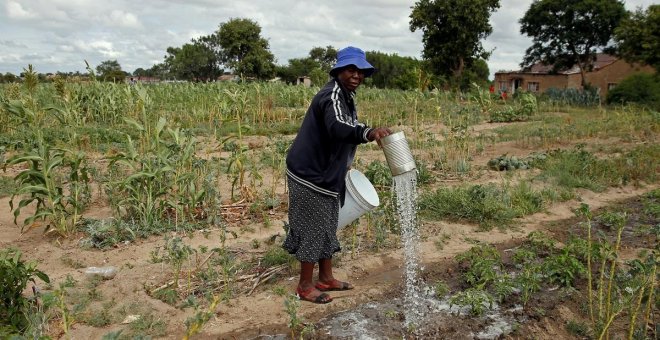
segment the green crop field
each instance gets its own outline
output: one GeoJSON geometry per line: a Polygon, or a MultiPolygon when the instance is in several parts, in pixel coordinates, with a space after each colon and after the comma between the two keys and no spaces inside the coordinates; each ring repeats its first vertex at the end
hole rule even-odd
{"type": "MultiPolygon", "coordinates": [[[[322,332],[313,324],[329,312],[297,302],[287,279],[296,275],[298,263],[279,247],[286,232],[287,204],[285,156],[317,88],[264,82],[167,83],[136,85],[57,79],[50,83],[24,82],[0,85],[0,236],[0,273],[23,283],[15,291],[2,290],[2,298],[15,300],[8,312],[0,312],[0,335],[20,332],[27,337],[108,338],[186,337],[197,333],[211,337],[238,336],[252,324],[240,320],[269,308],[273,313],[269,324],[259,325],[267,332],[314,338],[322,332]],[[108,280],[87,278],[83,268],[104,265],[116,267],[118,274],[108,280]],[[40,288],[36,294],[25,294],[30,277],[40,288]]],[[[450,321],[460,329],[491,310],[494,303],[504,307],[521,306],[524,314],[509,331],[515,338],[552,317],[561,335],[644,339],[653,336],[658,322],[658,176],[660,172],[660,113],[641,106],[609,106],[523,92],[504,100],[475,85],[470,92],[426,92],[360,88],[357,97],[360,121],[372,126],[386,126],[406,134],[418,167],[418,209],[422,259],[428,269],[422,277],[437,297],[468,311],[450,321]],[[555,301],[563,301],[573,316],[560,318],[555,301]]],[[[381,205],[341,232],[342,252],[336,260],[340,275],[356,278],[356,293],[337,303],[346,310],[368,300],[380,300],[397,295],[400,236],[389,170],[377,144],[360,145],[354,167],[366,174],[380,193],[381,205]]],[[[386,308],[379,317],[398,321],[401,311],[386,308]]],[[[447,334],[436,328],[428,334],[447,334]]]]}

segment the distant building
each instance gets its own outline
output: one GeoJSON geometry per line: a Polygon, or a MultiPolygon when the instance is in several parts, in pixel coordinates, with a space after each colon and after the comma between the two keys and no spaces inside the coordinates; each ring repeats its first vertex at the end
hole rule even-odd
{"type": "Polygon", "coordinates": [[[125,82],[130,84],[141,83],[145,84],[150,83],[158,83],[162,81],[159,78],[146,76],[126,76],[124,80],[125,82]]]}
{"type": "MultiPolygon", "coordinates": [[[[499,91],[512,94],[519,90],[542,93],[551,88],[565,89],[570,88],[582,89],[580,68],[576,65],[567,70],[551,74],[553,66],[536,63],[527,70],[511,71],[500,71],[495,73],[495,83],[499,91]]],[[[592,86],[596,87],[602,98],[606,96],[608,91],[614,87],[629,75],[640,72],[655,73],[653,67],[630,63],[609,54],[599,53],[593,65],[593,69],[585,73],[585,81],[592,86]]]]}
{"type": "Polygon", "coordinates": [[[296,85],[302,85],[306,87],[310,87],[312,84],[311,78],[307,76],[302,76],[297,78],[296,85]]]}
{"type": "Polygon", "coordinates": [[[239,81],[240,79],[241,78],[237,75],[231,74],[222,74],[224,75],[220,75],[217,79],[219,81],[239,81]]]}

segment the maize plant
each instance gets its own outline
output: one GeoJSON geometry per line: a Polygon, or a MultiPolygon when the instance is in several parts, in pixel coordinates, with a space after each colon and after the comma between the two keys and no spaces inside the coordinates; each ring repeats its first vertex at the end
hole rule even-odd
{"type": "Polygon", "coordinates": [[[50,148],[44,141],[40,131],[37,135],[37,150],[13,156],[6,161],[6,166],[10,166],[23,163],[27,164],[27,169],[20,172],[14,179],[18,185],[17,191],[13,194],[9,203],[14,215],[14,224],[20,214],[22,209],[32,203],[36,202],[34,214],[24,219],[23,226],[33,226],[36,221],[40,220],[45,222],[45,233],[52,228],[62,235],[66,235],[75,228],[89,199],[89,187],[90,177],[85,154],[81,152],[75,153],[66,149],[50,148]],[[69,190],[65,190],[61,176],[68,173],[69,190]],[[14,207],[14,199],[18,197],[23,197],[19,202],[17,207],[14,207]]]}
{"type": "Polygon", "coordinates": [[[117,213],[122,217],[129,219],[137,219],[142,227],[151,228],[158,224],[162,219],[166,208],[165,197],[170,188],[173,169],[168,163],[166,155],[150,153],[146,154],[138,153],[133,141],[128,136],[127,148],[126,152],[121,152],[110,158],[110,166],[117,164],[124,166],[127,172],[126,176],[117,181],[108,183],[108,192],[112,195],[119,195],[119,200],[111,200],[117,213]]]}
{"type": "Polygon", "coordinates": [[[205,216],[200,210],[205,206],[204,202],[207,196],[203,184],[202,170],[196,169],[199,165],[195,156],[195,139],[187,136],[177,129],[166,128],[167,122],[161,117],[155,127],[149,127],[135,121],[126,119],[129,124],[137,128],[141,135],[140,151],[129,135],[126,150],[109,157],[110,167],[123,172],[119,180],[107,182],[106,187],[111,203],[120,217],[126,219],[136,219],[142,227],[151,229],[168,217],[173,217],[178,221],[180,216],[185,216],[191,220],[205,216]]]}

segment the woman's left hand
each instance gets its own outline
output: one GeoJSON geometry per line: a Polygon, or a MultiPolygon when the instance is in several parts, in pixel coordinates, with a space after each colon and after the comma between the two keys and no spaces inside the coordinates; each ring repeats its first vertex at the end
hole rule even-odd
{"type": "Polygon", "coordinates": [[[378,145],[382,147],[380,140],[385,137],[391,134],[392,133],[390,129],[389,128],[381,127],[377,127],[379,128],[375,128],[370,131],[367,137],[370,141],[375,141],[379,144],[378,145]]]}

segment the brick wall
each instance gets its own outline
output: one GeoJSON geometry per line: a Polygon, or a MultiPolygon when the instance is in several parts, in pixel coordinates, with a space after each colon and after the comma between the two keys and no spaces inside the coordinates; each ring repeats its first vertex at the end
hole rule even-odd
{"type": "MultiPolygon", "coordinates": [[[[564,74],[557,74],[553,75],[540,73],[527,73],[516,71],[512,72],[499,72],[495,74],[495,86],[499,91],[501,82],[504,82],[508,93],[513,93],[513,84],[517,79],[519,84],[518,90],[528,91],[528,83],[538,83],[538,93],[542,93],[546,91],[550,88],[557,88],[561,89],[572,88],[580,89],[582,81],[580,73],[564,74]]],[[[622,60],[618,60],[610,64],[586,74],[586,82],[600,89],[601,99],[607,95],[608,87],[620,83],[623,79],[632,74],[639,72],[653,73],[654,69],[649,66],[642,66],[635,64],[630,64],[622,60]]]]}
{"type": "Polygon", "coordinates": [[[605,98],[607,94],[609,85],[611,84],[615,85],[621,82],[623,79],[632,74],[641,72],[648,73],[653,73],[654,69],[649,66],[642,66],[638,64],[630,64],[622,60],[617,60],[617,61],[598,70],[587,73],[586,78],[587,82],[600,89],[601,98],[605,98]]]}
{"type": "Polygon", "coordinates": [[[528,91],[529,83],[538,83],[538,92],[541,93],[545,92],[548,88],[559,88],[563,89],[567,87],[567,75],[561,75],[537,74],[512,72],[508,73],[495,73],[495,85],[498,90],[500,82],[506,83],[507,92],[512,93],[512,87],[515,80],[519,79],[519,86],[517,90],[528,91]]]}

